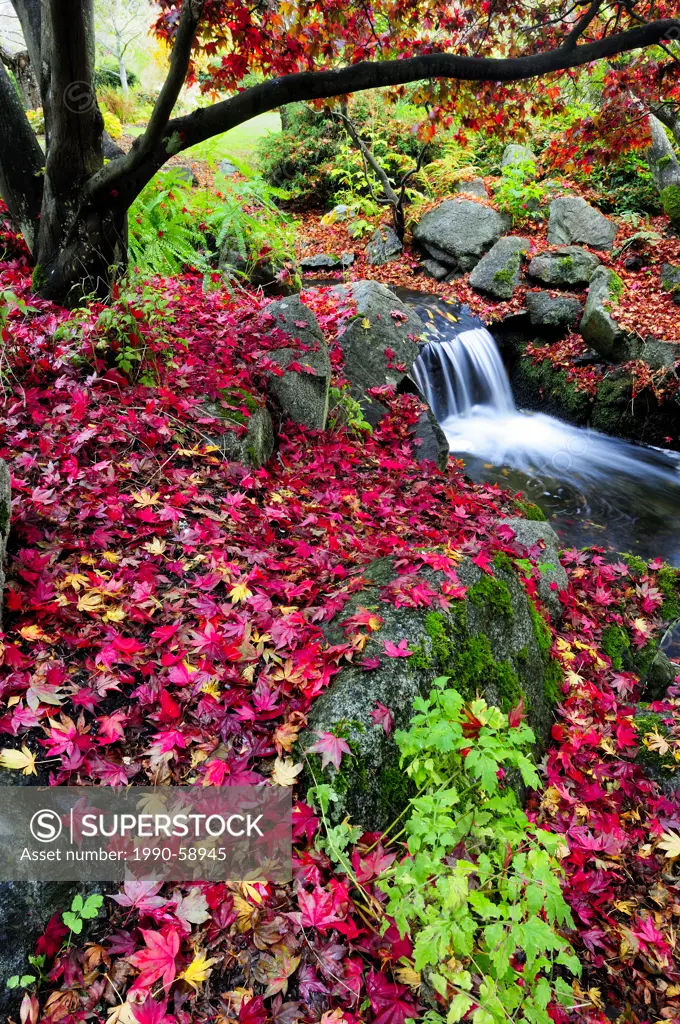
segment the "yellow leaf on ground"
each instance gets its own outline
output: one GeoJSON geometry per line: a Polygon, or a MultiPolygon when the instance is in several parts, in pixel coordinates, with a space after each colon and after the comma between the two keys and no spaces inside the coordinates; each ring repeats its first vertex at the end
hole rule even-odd
{"type": "Polygon", "coordinates": [[[159,502],[160,492],[155,492],[152,494],[148,489],[143,489],[139,492],[132,492],[131,496],[134,500],[136,507],[141,508],[150,507],[155,505],[159,502]]]}
{"type": "Polygon", "coordinates": [[[126,611],[120,606],[115,606],[108,609],[102,618],[106,622],[122,622],[127,616],[126,611]]]}
{"type": "Polygon", "coordinates": [[[35,764],[35,755],[30,751],[28,747],[24,744],[20,750],[5,748],[0,751],[0,765],[8,769],[16,770],[20,770],[26,775],[37,775],[35,764]]]}
{"type": "Polygon", "coordinates": [[[245,583],[236,584],[230,591],[229,594],[233,604],[247,601],[252,596],[252,592],[250,591],[245,583]]]}
{"type": "Polygon", "coordinates": [[[101,594],[91,591],[84,594],[78,599],[77,610],[94,613],[102,610],[103,606],[103,599],[101,594]]]}
{"type": "Polygon", "coordinates": [[[199,985],[206,981],[210,973],[211,966],[218,962],[218,958],[212,958],[208,959],[204,953],[200,952],[196,952],[194,958],[184,971],[179,974],[178,978],[187,982],[193,988],[197,991],[199,985]]]}
{"type": "Polygon", "coordinates": [[[396,977],[398,981],[414,989],[419,989],[421,982],[421,975],[410,966],[404,966],[397,969],[395,972],[396,977]]]}
{"type": "Polygon", "coordinates": [[[680,834],[667,831],[662,834],[662,839],[657,845],[658,848],[664,851],[666,858],[671,859],[680,857],[680,834]]]}
{"type": "Polygon", "coordinates": [[[365,317],[362,320],[362,327],[365,329],[370,329],[371,325],[369,318],[365,317]]]}
{"type": "Polygon", "coordinates": [[[152,540],[144,545],[145,550],[150,554],[154,556],[159,556],[164,554],[167,546],[165,541],[155,536],[152,540]]]}
{"type": "Polygon", "coordinates": [[[53,638],[44,632],[40,626],[36,624],[34,624],[23,627],[19,630],[20,635],[26,640],[30,642],[36,642],[42,640],[47,643],[54,643],[53,638]]]}
{"type": "Polygon", "coordinates": [[[297,777],[303,769],[303,763],[294,764],[292,758],[287,758],[284,760],[278,757],[275,763],[271,778],[273,783],[279,786],[286,787],[293,786],[297,777]]]}

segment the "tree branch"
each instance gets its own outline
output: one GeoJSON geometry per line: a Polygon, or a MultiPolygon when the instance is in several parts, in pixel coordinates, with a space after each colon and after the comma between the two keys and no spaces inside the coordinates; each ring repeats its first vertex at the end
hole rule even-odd
{"type": "Polygon", "coordinates": [[[363,157],[365,173],[370,187],[370,182],[367,172],[366,163],[370,166],[380,182],[387,202],[396,208],[399,202],[399,197],[392,187],[388,176],[371,151],[363,141],[350,118],[339,112],[334,115],[342,122],[348,135],[363,157]]]}
{"type": "Polygon", "coordinates": [[[512,58],[498,59],[460,56],[446,53],[434,53],[406,59],[361,63],[336,70],[297,73],[265,82],[209,107],[198,109],[186,116],[169,120],[160,145],[152,146],[142,138],[136,153],[134,149],[123,159],[111,162],[88,183],[90,197],[102,197],[116,188],[122,205],[129,203],[170,156],[228,130],[258,115],[292,102],[329,98],[381,87],[401,85],[427,78],[444,78],[475,82],[504,82],[521,81],[588,64],[594,61],[655,44],[680,28],[680,19],[661,19],[627,31],[567,50],[562,47],[541,53],[512,58]],[[138,154],[143,145],[147,157],[142,161],[138,154]]]}
{"type": "Polygon", "coordinates": [[[571,50],[575,47],[578,40],[595,18],[599,12],[602,0],[592,0],[588,11],[578,20],[569,33],[563,45],[564,50],[571,50]]]}
{"type": "Polygon", "coordinates": [[[161,142],[163,134],[184,82],[188,70],[193,42],[203,9],[205,0],[183,0],[178,29],[171,55],[169,72],[153,109],[146,131],[130,152],[129,169],[133,169],[141,164],[161,142]]]}

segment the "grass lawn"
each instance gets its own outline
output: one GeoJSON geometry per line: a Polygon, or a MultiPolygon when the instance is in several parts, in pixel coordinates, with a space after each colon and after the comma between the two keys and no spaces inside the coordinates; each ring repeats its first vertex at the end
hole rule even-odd
{"type": "Polygon", "coordinates": [[[215,164],[225,158],[232,157],[254,165],[256,147],[259,140],[269,132],[278,132],[281,128],[279,112],[266,112],[229,131],[190,148],[185,152],[189,159],[202,160],[215,164]]]}

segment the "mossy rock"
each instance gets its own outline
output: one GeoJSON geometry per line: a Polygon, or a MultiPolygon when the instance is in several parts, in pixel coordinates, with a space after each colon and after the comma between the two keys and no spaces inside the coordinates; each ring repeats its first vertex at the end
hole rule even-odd
{"type": "MultiPolygon", "coordinates": [[[[508,711],[522,699],[540,748],[548,741],[555,703],[560,698],[561,670],[550,656],[551,632],[527,595],[509,560],[495,565],[493,575],[485,574],[468,558],[458,565],[458,579],[468,588],[466,599],[451,600],[449,609],[396,607],[380,594],[397,576],[391,558],[374,561],[364,572],[366,584],[325,629],[329,644],[341,643],[345,637],[341,623],[364,607],[378,612],[384,625],[370,636],[362,657],[379,656],[381,666],[365,673],[359,664],[343,668],[326,692],[315,701],[308,720],[308,730],[300,739],[301,752],[313,744],[316,732],[331,732],[348,740],[354,756],[345,756],[338,773],[329,765],[322,774],[317,757],[310,761],[302,783],[308,786],[320,781],[332,783],[338,797],[328,813],[334,823],[348,815],[363,827],[384,828],[402,810],[409,795],[408,781],[399,767],[398,752],[391,736],[387,738],[382,727],[373,723],[371,713],[379,701],[391,710],[395,728],[406,728],[413,713],[413,699],[429,693],[434,679],[443,674],[468,699],[482,692],[488,701],[508,711]],[[388,640],[397,645],[404,638],[414,655],[405,659],[386,657],[383,645],[388,640]]],[[[425,566],[418,575],[439,593],[445,576],[425,566]]]]}
{"type": "Polygon", "coordinates": [[[222,422],[227,429],[222,432],[212,434],[210,439],[216,445],[229,461],[238,462],[249,468],[257,469],[266,464],[273,454],[275,443],[275,434],[270,412],[247,392],[241,389],[231,388],[220,393],[218,402],[205,403],[205,414],[222,422]]]}
{"type": "Polygon", "coordinates": [[[663,753],[657,749],[652,749],[644,743],[645,736],[656,732],[663,740],[671,737],[671,731],[664,720],[669,717],[657,712],[650,711],[647,705],[641,704],[636,707],[633,720],[640,746],[635,760],[649,778],[657,782],[666,795],[673,795],[680,785],[680,765],[674,758],[672,749],[663,753]]]}

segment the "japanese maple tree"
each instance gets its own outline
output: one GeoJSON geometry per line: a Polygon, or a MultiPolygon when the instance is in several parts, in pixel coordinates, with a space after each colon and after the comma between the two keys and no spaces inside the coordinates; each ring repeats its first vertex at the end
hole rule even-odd
{"type": "Polygon", "coordinates": [[[311,0],[248,3],[244,0],[160,0],[157,32],[172,45],[168,74],[145,130],[129,152],[104,162],[105,134],[93,87],[94,33],[93,0],[12,0],[24,33],[27,50],[38,76],[46,126],[47,152],[44,156],[4,67],[0,66],[0,192],[31,250],[36,266],[35,287],[46,297],[73,304],[91,292],[106,298],[115,272],[126,264],[126,211],[144,186],[171,156],[260,114],[291,102],[328,99],[363,90],[421,82],[436,112],[463,105],[481,123],[490,116],[503,121],[502,109],[513,110],[513,83],[548,79],[554,73],[674,41],[680,32],[677,0],[661,3],[596,0],[553,0],[538,7],[524,0],[486,0],[465,4],[427,0],[311,0]],[[172,113],[183,85],[196,80],[195,56],[210,60],[210,73],[202,72],[201,86],[215,96],[215,103],[174,119],[172,113]],[[470,83],[452,90],[451,83],[470,83]]]}

